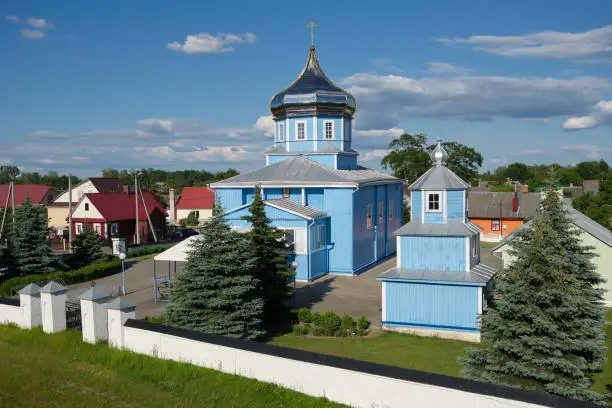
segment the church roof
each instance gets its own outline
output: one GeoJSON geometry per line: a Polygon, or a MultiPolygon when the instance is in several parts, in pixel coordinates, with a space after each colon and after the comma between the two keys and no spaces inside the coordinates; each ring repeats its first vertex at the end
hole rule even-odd
{"type": "Polygon", "coordinates": [[[331,186],[354,187],[372,184],[401,183],[401,180],[390,175],[359,166],[356,170],[337,170],[323,165],[302,156],[295,156],[267,166],[214,183],[211,187],[251,187],[255,185],[268,186],[294,186],[298,185],[309,186],[331,186]]]}
{"type": "Polygon", "coordinates": [[[281,199],[265,200],[265,203],[273,207],[290,212],[311,220],[328,217],[327,213],[314,207],[306,206],[300,204],[294,200],[287,198],[283,198],[281,199]]]}
{"type": "Polygon", "coordinates": [[[287,114],[312,114],[320,112],[329,112],[354,114],[356,109],[356,100],[350,93],[337,86],[327,78],[319,64],[314,47],[312,45],[306,64],[296,80],[285,89],[273,96],[270,102],[271,113],[276,117],[281,117],[287,114]]]}
{"type": "Polygon", "coordinates": [[[471,222],[465,223],[459,220],[453,220],[445,224],[425,224],[415,220],[413,220],[404,225],[394,232],[395,235],[404,236],[410,235],[421,236],[471,236],[480,232],[481,230],[479,226],[471,222]]]}
{"type": "Polygon", "coordinates": [[[472,267],[470,271],[432,270],[412,269],[394,268],[378,276],[376,280],[392,280],[425,281],[439,281],[463,283],[467,283],[486,284],[493,276],[498,271],[494,268],[483,264],[479,264],[472,267]]]}
{"type": "Polygon", "coordinates": [[[448,154],[439,141],[435,148],[430,155],[434,166],[422,175],[413,183],[409,186],[409,190],[434,190],[465,189],[469,189],[469,184],[464,181],[453,172],[445,166],[448,158],[448,154]]]}

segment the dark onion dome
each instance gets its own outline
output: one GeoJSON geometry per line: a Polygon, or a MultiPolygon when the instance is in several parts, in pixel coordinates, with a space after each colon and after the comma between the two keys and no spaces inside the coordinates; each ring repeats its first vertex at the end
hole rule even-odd
{"type": "Polygon", "coordinates": [[[356,100],[351,94],[332,83],[326,76],[320,66],[316,55],[314,46],[311,46],[308,59],[304,68],[296,80],[285,89],[272,97],[270,104],[270,110],[276,118],[288,116],[302,116],[321,113],[340,114],[351,116],[356,112],[356,100]]]}

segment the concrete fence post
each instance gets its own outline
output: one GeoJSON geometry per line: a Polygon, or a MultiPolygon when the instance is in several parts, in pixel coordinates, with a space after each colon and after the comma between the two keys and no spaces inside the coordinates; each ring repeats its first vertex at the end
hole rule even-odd
{"type": "Polygon", "coordinates": [[[123,297],[119,297],[104,306],[107,310],[108,316],[107,318],[108,322],[108,340],[111,347],[122,349],[124,346],[124,324],[129,319],[135,319],[135,314],[136,304],[123,297]]]}
{"type": "Polygon", "coordinates": [[[20,304],[22,315],[22,327],[26,329],[31,329],[39,326],[42,324],[41,295],[40,293],[41,289],[38,285],[32,283],[19,290],[20,304]]]}
{"type": "Polygon", "coordinates": [[[110,299],[110,294],[97,286],[93,286],[80,296],[82,333],[84,341],[90,343],[94,344],[98,342],[108,340],[108,335],[107,312],[103,305],[110,299]]]}
{"type": "Polygon", "coordinates": [[[56,333],[66,330],[66,301],[67,297],[66,293],[68,289],[54,281],[51,281],[40,290],[41,296],[42,323],[44,333],[56,333]]]}

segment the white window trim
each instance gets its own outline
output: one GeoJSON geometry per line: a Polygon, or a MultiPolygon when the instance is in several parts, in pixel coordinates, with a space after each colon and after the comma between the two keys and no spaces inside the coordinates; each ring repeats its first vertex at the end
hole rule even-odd
{"type": "Polygon", "coordinates": [[[285,138],[285,124],[283,123],[279,123],[278,126],[278,140],[279,142],[283,142],[285,138]]]}
{"type": "Polygon", "coordinates": [[[99,235],[101,235],[101,224],[99,223],[94,223],[93,226],[93,230],[99,235]]]}
{"type": "Polygon", "coordinates": [[[296,121],[295,124],[295,140],[300,141],[304,140],[308,140],[307,123],[306,121],[296,121]],[[299,135],[298,128],[299,124],[303,124],[304,126],[304,139],[299,139],[299,135]]]}
{"type": "Polygon", "coordinates": [[[323,123],[323,136],[324,140],[334,140],[335,138],[335,124],[333,120],[325,120],[323,123]],[[326,127],[328,123],[331,124],[331,138],[327,138],[327,136],[326,127]]]}
{"type": "Polygon", "coordinates": [[[82,232],[83,228],[83,224],[81,223],[75,223],[75,234],[78,235],[82,232]]]}
{"type": "Polygon", "coordinates": [[[427,191],[425,195],[426,195],[425,200],[425,206],[426,204],[425,212],[436,213],[440,213],[443,211],[443,207],[442,192],[440,191],[427,191]],[[429,196],[435,194],[439,195],[438,196],[439,207],[437,210],[433,210],[429,209],[429,196]]]}
{"type": "Polygon", "coordinates": [[[294,230],[294,249],[293,253],[297,255],[304,254],[308,254],[309,247],[308,242],[308,230],[304,227],[277,227],[277,229],[282,231],[289,230],[294,230]],[[297,244],[300,239],[300,244],[299,249],[297,244]],[[300,250],[298,253],[298,249],[300,250]]]}

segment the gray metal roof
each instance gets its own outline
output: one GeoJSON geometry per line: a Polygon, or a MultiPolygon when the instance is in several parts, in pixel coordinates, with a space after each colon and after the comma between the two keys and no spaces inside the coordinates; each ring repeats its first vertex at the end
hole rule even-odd
{"type": "Polygon", "coordinates": [[[79,296],[79,299],[84,300],[94,301],[106,299],[112,296],[107,291],[100,287],[96,286],[89,287],[89,289],[79,296]]]}
{"type": "Polygon", "coordinates": [[[106,309],[115,310],[130,311],[135,309],[136,308],[136,304],[130,301],[124,297],[118,297],[113,300],[113,301],[109,303],[104,306],[106,309]]]}
{"type": "Polygon", "coordinates": [[[63,292],[67,292],[68,288],[65,287],[54,281],[51,281],[41,288],[40,293],[42,293],[59,294],[63,292]]]}
{"type": "Polygon", "coordinates": [[[439,281],[471,283],[477,283],[486,284],[493,277],[497,270],[494,268],[483,264],[479,264],[471,268],[470,272],[462,271],[438,270],[414,270],[410,269],[394,268],[382,274],[377,276],[377,280],[384,280],[393,279],[413,281],[439,281]]]}
{"type": "Polygon", "coordinates": [[[409,190],[420,190],[424,189],[428,190],[447,189],[469,189],[469,184],[464,181],[444,165],[432,167],[409,186],[409,190]]]}
{"type": "Polygon", "coordinates": [[[522,218],[534,216],[541,200],[541,193],[516,193],[519,203],[518,211],[512,211],[512,203],[515,192],[493,192],[473,191],[468,192],[468,216],[471,218],[522,218]]]}
{"type": "Polygon", "coordinates": [[[481,229],[477,225],[470,222],[466,223],[459,220],[453,220],[445,224],[424,224],[416,220],[412,220],[394,232],[395,235],[404,236],[408,235],[427,236],[471,236],[480,233],[481,229]]]}
{"type": "Polygon", "coordinates": [[[272,206],[298,215],[311,220],[315,219],[324,218],[328,217],[328,214],[323,211],[313,207],[308,206],[304,206],[291,199],[287,198],[281,198],[283,199],[266,200],[265,203],[272,206]]]}
{"type": "Polygon", "coordinates": [[[310,186],[330,185],[352,187],[369,184],[392,183],[401,183],[401,180],[390,175],[362,167],[355,170],[338,170],[328,167],[302,156],[295,156],[270,165],[235,176],[212,184],[212,187],[252,187],[256,185],[267,186],[277,186],[281,185],[293,186],[297,185],[310,186]]]}
{"type": "Polygon", "coordinates": [[[33,283],[30,283],[19,291],[18,290],[18,294],[21,294],[35,296],[40,294],[41,288],[37,285],[33,283]]]}
{"type": "Polygon", "coordinates": [[[288,152],[284,146],[281,142],[276,146],[267,150],[266,149],[266,153],[272,155],[301,155],[324,154],[337,153],[341,154],[352,155],[360,155],[357,151],[351,149],[343,151],[329,143],[325,144],[322,148],[320,148],[316,151],[304,151],[288,152]]]}

